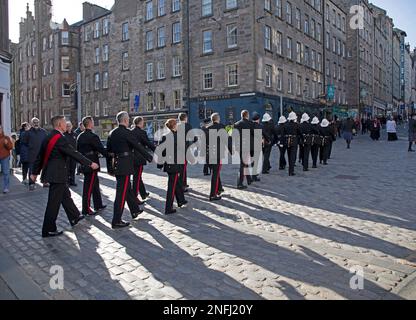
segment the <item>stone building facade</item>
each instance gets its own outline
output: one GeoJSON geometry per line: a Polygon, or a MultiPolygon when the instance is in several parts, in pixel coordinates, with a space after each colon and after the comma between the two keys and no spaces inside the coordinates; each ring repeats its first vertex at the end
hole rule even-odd
{"type": "Polygon", "coordinates": [[[393,103],[393,107],[396,111],[403,102],[401,91],[401,51],[400,46],[401,42],[401,38],[397,30],[393,30],[393,41],[392,46],[393,50],[392,54],[393,58],[392,59],[393,83],[392,87],[393,103]]]}
{"type": "Polygon", "coordinates": [[[20,24],[20,34],[19,43],[15,45],[16,55],[13,68],[15,72],[15,83],[14,87],[16,122],[30,121],[34,117],[38,117],[41,121],[42,125],[50,128],[49,120],[55,114],[65,114],[69,120],[77,121],[77,106],[75,97],[76,87],[76,76],[79,69],[79,37],[76,29],[72,27],[65,21],[61,24],[51,22],[51,0],[35,0],[35,16],[27,7],[26,17],[20,24]]]}

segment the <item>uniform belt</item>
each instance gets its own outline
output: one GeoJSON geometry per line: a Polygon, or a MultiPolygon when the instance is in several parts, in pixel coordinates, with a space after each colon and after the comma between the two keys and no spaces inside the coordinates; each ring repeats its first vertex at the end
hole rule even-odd
{"type": "Polygon", "coordinates": [[[93,156],[97,154],[97,152],[93,151],[86,153],[85,156],[93,156]]]}
{"type": "Polygon", "coordinates": [[[286,137],[297,137],[297,135],[286,135],[286,137]]]}
{"type": "Polygon", "coordinates": [[[116,153],[116,157],[119,158],[127,157],[131,155],[131,153],[129,152],[126,152],[117,154],[116,153]]]}

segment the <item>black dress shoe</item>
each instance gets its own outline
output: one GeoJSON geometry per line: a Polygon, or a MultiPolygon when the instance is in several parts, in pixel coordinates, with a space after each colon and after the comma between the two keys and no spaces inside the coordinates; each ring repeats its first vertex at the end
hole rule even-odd
{"type": "Polygon", "coordinates": [[[303,169],[304,172],[308,172],[310,170],[308,169],[303,169]]]}
{"type": "Polygon", "coordinates": [[[316,169],[317,169],[317,166],[315,165],[311,168],[316,169]]]}
{"type": "Polygon", "coordinates": [[[105,205],[101,207],[96,209],[97,212],[104,211],[107,207],[107,205],[105,205]]]}
{"type": "Polygon", "coordinates": [[[112,229],[120,229],[125,228],[130,226],[130,223],[122,221],[121,222],[113,224],[112,227],[112,229]]]}
{"type": "Polygon", "coordinates": [[[78,185],[74,183],[71,183],[70,186],[73,187],[77,187],[78,185]]]}
{"type": "Polygon", "coordinates": [[[210,197],[210,200],[211,202],[218,201],[222,200],[221,196],[216,196],[214,197],[210,197]]]}
{"type": "Polygon", "coordinates": [[[57,231],[55,232],[50,232],[44,233],[42,234],[42,238],[57,237],[63,235],[63,232],[61,231],[57,231]]]}
{"type": "Polygon", "coordinates": [[[132,213],[132,219],[135,220],[143,213],[143,209],[142,211],[140,211],[136,213],[132,213]]]}
{"type": "Polygon", "coordinates": [[[171,215],[177,213],[177,211],[175,210],[171,210],[166,212],[165,211],[165,215],[171,215]]]}
{"type": "Polygon", "coordinates": [[[142,196],[143,201],[144,200],[145,200],[149,198],[150,197],[150,193],[148,191],[143,198],[142,196]]]}
{"type": "Polygon", "coordinates": [[[220,189],[218,192],[218,196],[220,196],[226,191],[224,189],[220,189]]]}
{"type": "Polygon", "coordinates": [[[261,179],[257,177],[256,177],[252,180],[255,182],[261,182],[261,179]]]}
{"type": "Polygon", "coordinates": [[[181,208],[189,203],[187,202],[189,201],[185,201],[182,203],[178,204],[178,207],[181,208]]]}
{"type": "Polygon", "coordinates": [[[237,186],[237,189],[240,190],[244,190],[248,188],[248,187],[244,185],[241,185],[237,186]]]}
{"type": "Polygon", "coordinates": [[[91,210],[90,212],[86,213],[83,212],[82,215],[85,217],[93,217],[97,215],[98,213],[98,211],[95,211],[91,210]]]}
{"type": "Polygon", "coordinates": [[[81,215],[78,218],[70,222],[72,227],[74,227],[80,223],[78,222],[80,222],[85,219],[85,216],[81,215]]]}
{"type": "Polygon", "coordinates": [[[290,173],[289,176],[296,176],[296,174],[294,173],[290,173]]]}
{"type": "Polygon", "coordinates": [[[189,192],[189,189],[185,188],[187,189],[183,189],[185,190],[182,192],[187,193],[189,192]]]}
{"type": "Polygon", "coordinates": [[[137,198],[137,204],[140,206],[142,206],[146,203],[144,202],[143,202],[138,199],[137,198]]]}

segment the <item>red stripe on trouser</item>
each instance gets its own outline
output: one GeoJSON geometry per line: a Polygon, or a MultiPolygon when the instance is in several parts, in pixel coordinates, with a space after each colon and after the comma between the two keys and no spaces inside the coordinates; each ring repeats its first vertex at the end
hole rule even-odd
{"type": "Polygon", "coordinates": [[[138,178],[136,190],[136,196],[138,196],[139,192],[140,183],[143,171],[143,166],[141,166],[139,167],[138,178]]]}
{"type": "Polygon", "coordinates": [[[123,193],[121,204],[121,210],[123,210],[125,205],[125,201],[127,190],[129,180],[129,176],[126,176],[126,177],[123,193]]]}
{"type": "Polygon", "coordinates": [[[173,203],[175,199],[176,187],[178,180],[178,174],[176,174],[175,177],[173,187],[172,195],[172,199],[171,208],[173,208],[173,203]]]}
{"type": "Polygon", "coordinates": [[[90,205],[91,201],[91,196],[93,187],[95,180],[96,172],[93,172],[91,179],[91,180],[88,193],[88,212],[92,213],[90,205]]]}
{"type": "Polygon", "coordinates": [[[215,191],[215,195],[218,195],[219,191],[219,188],[220,174],[222,166],[221,162],[219,165],[217,176],[216,186],[215,191]]]}

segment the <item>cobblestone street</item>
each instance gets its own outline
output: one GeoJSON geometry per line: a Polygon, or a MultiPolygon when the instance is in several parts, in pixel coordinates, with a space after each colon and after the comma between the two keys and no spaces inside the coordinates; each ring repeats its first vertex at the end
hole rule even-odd
{"type": "MultiPolygon", "coordinates": [[[[289,178],[286,172],[278,172],[275,159],[271,175],[261,177],[262,181],[244,191],[235,190],[238,169],[234,166],[225,167],[223,171],[226,192],[221,202],[208,203],[209,183],[202,175],[202,166],[189,168],[191,192],[188,196],[189,206],[172,216],[163,216],[167,177],[152,164],[145,169],[144,181],[152,195],[140,220],[127,230],[115,231],[111,229],[112,206],[115,179],[102,172],[101,177],[103,195],[109,208],[100,216],[86,220],[72,231],[62,210],[58,226],[67,231],[61,238],[43,240],[40,233],[48,192],[40,187],[31,194],[20,183],[21,175],[15,175],[11,195],[0,195],[0,250],[11,256],[16,263],[49,299],[313,299],[391,299],[416,298],[403,293],[414,281],[416,274],[416,213],[415,188],[416,155],[407,152],[407,141],[404,137],[396,143],[372,142],[366,135],[353,141],[352,150],[347,150],[343,140],[336,141],[330,166],[304,173],[298,164],[296,177],[289,178]],[[63,266],[65,274],[64,290],[55,291],[50,288],[50,268],[55,265],[63,266]],[[363,290],[350,289],[351,268],[361,267],[365,277],[363,290]]],[[[82,184],[82,177],[72,196],[80,209],[82,184]]],[[[124,218],[130,220],[127,209],[124,218]]],[[[274,159],[278,152],[274,149],[274,159]]]]}

